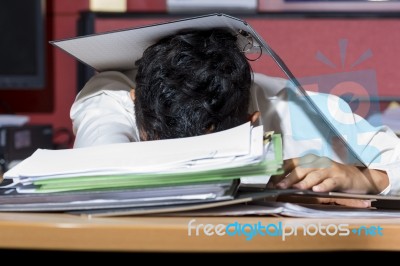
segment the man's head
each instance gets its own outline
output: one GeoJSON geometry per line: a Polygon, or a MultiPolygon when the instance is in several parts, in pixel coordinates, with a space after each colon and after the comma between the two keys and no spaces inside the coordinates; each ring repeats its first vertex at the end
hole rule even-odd
{"type": "Polygon", "coordinates": [[[220,29],[182,32],[163,39],[146,49],[141,59],[137,61],[138,71],[136,78],[135,99],[135,110],[137,122],[141,134],[141,138],[147,140],[175,138],[194,136],[224,130],[240,125],[248,120],[248,109],[252,76],[251,68],[243,53],[237,46],[236,37],[226,30],[220,29]]]}

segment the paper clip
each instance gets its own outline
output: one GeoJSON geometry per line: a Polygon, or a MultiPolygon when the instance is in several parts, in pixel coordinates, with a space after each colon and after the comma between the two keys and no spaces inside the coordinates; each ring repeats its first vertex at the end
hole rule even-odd
{"type": "Polygon", "coordinates": [[[254,41],[252,36],[246,31],[240,29],[238,32],[237,37],[240,36],[246,38],[247,42],[243,47],[241,50],[245,55],[246,59],[250,61],[257,61],[262,55],[262,47],[259,45],[254,45],[254,41]],[[253,53],[255,49],[259,50],[258,55],[256,58],[251,58],[246,54],[253,53]]]}

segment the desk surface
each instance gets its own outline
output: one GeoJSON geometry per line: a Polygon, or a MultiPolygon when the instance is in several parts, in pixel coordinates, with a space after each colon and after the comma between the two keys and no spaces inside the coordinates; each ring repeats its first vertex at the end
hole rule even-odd
{"type": "MultiPolygon", "coordinates": [[[[58,214],[44,213],[40,214],[30,213],[0,213],[0,248],[52,250],[112,251],[185,251],[224,252],[233,251],[254,252],[263,251],[274,252],[309,251],[364,251],[368,250],[379,251],[400,251],[400,219],[315,219],[264,217],[123,217],[91,218],[66,214],[58,214]],[[350,230],[357,229],[361,226],[381,226],[383,235],[379,236],[365,235],[365,231],[358,235],[350,232],[349,236],[324,236],[320,234],[313,236],[304,236],[300,229],[298,236],[292,236],[283,241],[281,236],[257,236],[247,242],[244,236],[206,236],[202,230],[197,237],[193,228],[192,236],[188,236],[188,222],[195,218],[193,225],[204,224],[228,224],[233,222],[255,224],[260,221],[263,225],[275,223],[312,225],[349,224],[345,226],[350,230]]],[[[330,232],[336,229],[330,226],[330,232]]]]}

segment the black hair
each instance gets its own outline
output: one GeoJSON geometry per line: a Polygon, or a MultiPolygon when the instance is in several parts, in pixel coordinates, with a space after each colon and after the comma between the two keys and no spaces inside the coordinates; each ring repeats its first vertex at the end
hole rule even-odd
{"type": "Polygon", "coordinates": [[[224,130],[240,125],[248,120],[248,111],[252,73],[250,65],[245,56],[236,43],[237,37],[225,29],[212,29],[181,32],[177,34],[164,38],[146,49],[141,59],[136,62],[138,69],[135,92],[135,110],[137,123],[143,139],[150,140],[186,137],[224,130]]]}

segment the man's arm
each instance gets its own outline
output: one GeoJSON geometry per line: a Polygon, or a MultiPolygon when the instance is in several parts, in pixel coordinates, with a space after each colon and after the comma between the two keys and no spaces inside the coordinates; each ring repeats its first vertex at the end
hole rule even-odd
{"type": "Polygon", "coordinates": [[[138,139],[137,129],[134,114],[134,105],[129,93],[133,85],[129,79],[121,73],[113,71],[103,72],[95,76],[87,83],[78,96],[71,108],[70,114],[73,124],[75,136],[74,148],[89,146],[137,141],[138,139]]]}

